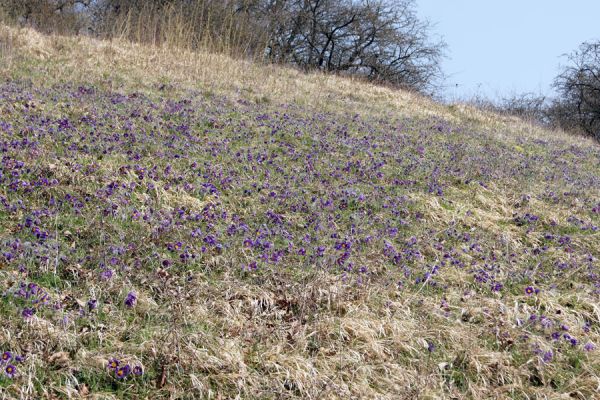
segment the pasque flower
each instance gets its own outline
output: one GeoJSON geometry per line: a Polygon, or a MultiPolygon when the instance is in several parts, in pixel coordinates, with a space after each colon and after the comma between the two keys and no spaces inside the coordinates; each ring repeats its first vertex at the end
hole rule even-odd
{"type": "Polygon", "coordinates": [[[129,292],[124,301],[124,303],[127,307],[131,308],[134,306],[135,306],[137,299],[135,292],[129,292]]]}
{"type": "Polygon", "coordinates": [[[131,371],[131,367],[128,365],[124,365],[124,366],[117,368],[115,372],[116,377],[120,379],[124,379],[128,377],[130,375],[131,371]]]}
{"type": "Polygon", "coordinates": [[[13,378],[16,374],[17,370],[15,366],[11,364],[10,364],[5,367],[5,373],[9,378],[13,378]]]}
{"type": "Polygon", "coordinates": [[[113,358],[108,361],[108,368],[111,369],[116,370],[120,364],[120,361],[118,360],[119,359],[113,358]]]}
{"type": "Polygon", "coordinates": [[[4,351],[6,352],[2,353],[1,358],[2,362],[6,362],[10,361],[13,357],[11,352],[9,351],[4,351]]]}

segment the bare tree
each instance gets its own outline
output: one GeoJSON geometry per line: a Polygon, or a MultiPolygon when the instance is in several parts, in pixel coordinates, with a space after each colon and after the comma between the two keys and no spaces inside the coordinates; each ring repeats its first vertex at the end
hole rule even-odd
{"type": "Polygon", "coordinates": [[[431,42],[428,36],[430,25],[416,17],[413,0],[388,1],[384,0],[364,0],[360,1],[342,0],[272,0],[264,2],[263,12],[269,15],[270,41],[266,51],[269,58],[275,61],[291,62],[306,69],[317,69],[363,76],[369,79],[404,86],[423,91],[432,89],[434,81],[442,76],[440,67],[444,46],[443,42],[431,42]]]}
{"type": "Polygon", "coordinates": [[[87,8],[94,0],[0,0],[0,9],[4,11],[4,14],[14,21],[24,25],[32,26],[42,31],[48,32],[71,33],[78,33],[81,28],[85,25],[86,21],[85,15],[79,11],[83,8],[87,8]]]}
{"type": "Polygon", "coordinates": [[[582,43],[578,50],[568,56],[570,64],[564,68],[561,74],[555,79],[554,86],[557,90],[560,97],[551,110],[561,126],[569,128],[577,127],[586,134],[600,140],[600,42],[582,43]]]}
{"type": "Polygon", "coordinates": [[[526,93],[514,94],[510,96],[502,98],[497,106],[500,111],[531,121],[546,125],[549,123],[548,116],[548,99],[544,95],[527,92],[526,93]]]}

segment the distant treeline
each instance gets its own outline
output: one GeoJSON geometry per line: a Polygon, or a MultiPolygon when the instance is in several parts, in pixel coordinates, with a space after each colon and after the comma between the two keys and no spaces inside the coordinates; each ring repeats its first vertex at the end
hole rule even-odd
{"type": "Polygon", "coordinates": [[[291,64],[306,70],[319,70],[362,77],[374,81],[403,87],[430,94],[442,76],[440,62],[443,56],[444,42],[430,39],[430,23],[417,19],[414,0],[79,0],[0,0],[0,5],[5,19],[46,32],[69,34],[88,34],[100,37],[122,37],[141,42],[182,47],[192,49],[200,48],[272,62],[291,64]]]}
{"type": "Polygon", "coordinates": [[[600,42],[585,42],[576,50],[568,55],[568,63],[554,80],[553,86],[557,94],[554,98],[532,93],[517,94],[495,101],[483,98],[477,98],[470,100],[474,105],[498,112],[506,113],[530,120],[552,128],[560,128],[566,131],[588,136],[600,141],[600,42]]]}

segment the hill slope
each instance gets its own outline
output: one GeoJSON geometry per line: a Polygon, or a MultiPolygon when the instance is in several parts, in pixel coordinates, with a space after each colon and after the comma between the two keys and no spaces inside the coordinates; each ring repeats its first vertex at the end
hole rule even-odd
{"type": "Polygon", "coordinates": [[[600,148],[593,142],[460,106],[445,107],[415,95],[348,80],[231,60],[217,55],[182,52],[80,38],[46,37],[32,31],[2,27],[3,55],[0,90],[0,190],[1,302],[3,322],[0,338],[6,372],[0,380],[0,393],[9,397],[186,398],[536,398],[553,397],[594,398],[599,384],[600,365],[595,349],[600,337],[600,245],[600,148]]]}

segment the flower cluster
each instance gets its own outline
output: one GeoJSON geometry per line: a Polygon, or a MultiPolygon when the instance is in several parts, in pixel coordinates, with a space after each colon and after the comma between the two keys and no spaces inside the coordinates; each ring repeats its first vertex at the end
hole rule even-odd
{"type": "Polygon", "coordinates": [[[4,351],[0,357],[0,366],[1,364],[5,375],[10,378],[14,378],[17,374],[17,369],[14,363],[19,363],[24,361],[24,356],[14,355],[9,351],[4,351]]]}
{"type": "Polygon", "coordinates": [[[21,282],[12,288],[9,292],[20,305],[24,306],[21,311],[21,316],[26,320],[32,317],[39,310],[43,308],[51,308],[60,307],[60,304],[53,302],[50,295],[47,291],[37,284],[32,282],[27,283],[21,282]]]}
{"type": "Polygon", "coordinates": [[[131,376],[139,376],[143,375],[143,369],[141,365],[136,365],[132,367],[130,364],[121,361],[115,358],[111,358],[108,362],[107,368],[114,374],[114,377],[120,380],[124,380],[131,376]]]}
{"type": "Polygon", "coordinates": [[[525,293],[530,296],[530,295],[537,294],[539,293],[539,289],[532,286],[527,286],[525,289],[525,293]]]}
{"type": "Polygon", "coordinates": [[[523,214],[525,215],[520,216],[516,215],[513,219],[516,225],[521,226],[535,223],[539,220],[539,216],[533,214],[527,213],[523,214]]]}

